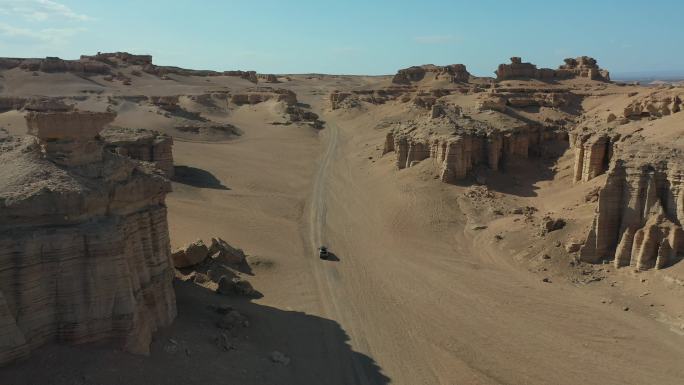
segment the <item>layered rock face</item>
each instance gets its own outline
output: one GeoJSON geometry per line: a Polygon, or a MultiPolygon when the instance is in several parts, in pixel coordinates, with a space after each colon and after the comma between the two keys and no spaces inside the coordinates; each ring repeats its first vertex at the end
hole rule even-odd
{"type": "Polygon", "coordinates": [[[611,139],[607,134],[600,134],[599,135],[570,133],[570,141],[573,147],[574,153],[574,182],[582,181],[586,182],[604,173],[608,168],[609,163],[612,156],[613,149],[612,144],[615,139],[611,139]]]}
{"type": "Polygon", "coordinates": [[[19,68],[27,71],[56,72],[71,72],[85,74],[108,74],[111,69],[107,64],[86,58],[79,60],[64,60],[57,57],[48,57],[44,59],[6,58],[0,58],[0,68],[5,69],[19,68]]]}
{"type": "Polygon", "coordinates": [[[437,114],[440,124],[451,125],[455,132],[447,135],[422,135],[421,133],[434,131],[415,124],[397,128],[387,134],[383,153],[394,152],[396,156],[396,165],[398,169],[410,168],[424,159],[431,159],[435,162],[441,182],[452,183],[468,177],[471,171],[478,165],[486,166],[490,169],[496,171],[506,167],[507,162],[517,159],[524,159],[541,154],[545,142],[566,140],[566,134],[561,131],[550,130],[543,127],[534,127],[503,131],[478,124],[470,126],[473,122],[455,120],[451,118],[445,118],[443,114],[437,114]]]}
{"type": "Polygon", "coordinates": [[[34,349],[48,342],[75,343],[106,341],[128,351],[144,353],[148,351],[152,333],[159,328],[170,324],[176,315],[175,299],[172,287],[173,272],[164,199],[170,188],[170,182],[149,164],[138,162],[104,150],[104,144],[97,136],[103,125],[114,117],[105,113],[85,113],[64,109],[60,111],[32,111],[26,115],[33,136],[0,138],[0,206],[0,365],[26,357],[34,349]]]}
{"type": "Polygon", "coordinates": [[[0,97],[0,112],[3,112],[13,110],[19,110],[23,108],[27,102],[27,98],[19,97],[0,97]]]}
{"type": "Polygon", "coordinates": [[[624,108],[623,113],[624,118],[630,119],[653,118],[658,118],[680,112],[682,108],[682,96],[679,92],[667,91],[651,93],[637,98],[624,108]]]}
{"type": "Polygon", "coordinates": [[[131,54],[126,52],[122,52],[104,53],[99,52],[95,55],[90,56],[86,55],[81,55],[81,60],[92,60],[104,62],[114,63],[117,61],[123,62],[132,65],[147,65],[152,63],[152,55],[141,55],[131,54]]]}
{"type": "Polygon", "coordinates": [[[172,178],[174,174],[174,167],[172,150],[173,142],[173,137],[151,130],[126,128],[110,127],[103,130],[100,135],[106,143],[106,149],[121,155],[130,157],[134,159],[153,163],[159,169],[164,172],[167,177],[172,178]]]}
{"type": "Polygon", "coordinates": [[[594,80],[609,81],[610,79],[608,71],[600,69],[595,59],[585,56],[575,58],[569,58],[565,59],[565,64],[560,66],[557,70],[546,68],[537,68],[537,66],[528,62],[522,62],[521,57],[510,57],[511,64],[500,64],[495,72],[497,80],[518,79],[565,79],[579,77],[594,80]]]}
{"type": "Polygon", "coordinates": [[[609,81],[610,79],[609,72],[600,68],[597,63],[596,59],[586,56],[582,56],[575,58],[568,58],[564,59],[565,64],[560,66],[555,72],[555,77],[562,78],[580,77],[594,80],[609,81]]]}
{"type": "Polygon", "coordinates": [[[596,117],[589,114],[570,136],[575,155],[574,178],[576,182],[587,182],[607,172],[606,181],[599,193],[598,205],[591,229],[580,252],[580,258],[584,261],[594,263],[610,260],[618,267],[631,266],[639,270],[667,267],[681,260],[684,255],[684,234],[681,229],[684,218],[684,153],[677,143],[678,131],[682,121],[680,114],[666,119],[661,118],[679,112],[678,89],[653,90],[641,95],[629,94],[632,99],[628,99],[624,117],[618,122],[612,112],[604,119],[605,112],[595,111],[596,117]],[[642,136],[643,127],[638,120],[648,116],[652,132],[649,136],[662,135],[671,136],[671,140],[660,139],[656,142],[647,143],[647,137],[642,136]]]}
{"type": "Polygon", "coordinates": [[[478,105],[479,110],[493,110],[503,112],[506,106],[514,108],[541,107],[558,108],[562,108],[570,105],[577,97],[568,90],[560,88],[546,89],[536,88],[519,88],[512,87],[508,88],[492,88],[489,93],[482,98],[478,105]]]}
{"type": "Polygon", "coordinates": [[[461,64],[451,64],[453,65],[442,66],[428,65],[418,66],[414,66],[404,69],[399,70],[392,80],[392,83],[399,84],[408,84],[421,81],[429,74],[436,79],[445,78],[452,82],[468,82],[470,78],[470,74],[467,70],[465,65],[461,64]]]}
{"type": "Polygon", "coordinates": [[[288,105],[295,105],[297,102],[297,96],[293,91],[284,89],[268,87],[257,87],[246,91],[245,93],[233,94],[230,100],[233,103],[238,105],[251,104],[256,104],[271,100],[275,100],[281,102],[283,102],[288,105]]]}
{"type": "Polygon", "coordinates": [[[178,111],[180,109],[179,102],[180,96],[176,95],[172,95],[170,96],[152,96],[148,97],[148,100],[151,104],[161,108],[167,111],[172,112],[178,111]]]}
{"type": "Polygon", "coordinates": [[[666,267],[681,260],[684,253],[684,232],[681,225],[684,220],[684,171],[679,160],[651,163],[644,159],[638,159],[640,154],[631,154],[635,156],[628,161],[620,159],[611,166],[606,183],[600,193],[597,213],[586,241],[580,252],[580,258],[585,261],[595,263],[605,260],[613,260],[617,267],[632,266],[640,270],[666,267]]]}

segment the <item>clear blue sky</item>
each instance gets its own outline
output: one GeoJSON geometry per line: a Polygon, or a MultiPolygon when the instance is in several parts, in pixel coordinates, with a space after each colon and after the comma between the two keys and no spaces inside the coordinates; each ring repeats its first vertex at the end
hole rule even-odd
{"type": "Polygon", "coordinates": [[[684,71],[684,0],[481,0],[423,1],[383,0],[296,0],[222,1],[136,0],[99,1],[86,0],[0,0],[0,56],[38,57],[53,56],[72,58],[101,51],[124,51],[153,54],[155,63],[201,69],[251,69],[266,73],[306,73],[387,74],[409,65],[463,63],[476,75],[491,75],[498,63],[506,62],[510,56],[519,56],[541,66],[556,67],[565,57],[587,55],[596,57],[601,65],[615,73],[638,71],[684,71]]]}

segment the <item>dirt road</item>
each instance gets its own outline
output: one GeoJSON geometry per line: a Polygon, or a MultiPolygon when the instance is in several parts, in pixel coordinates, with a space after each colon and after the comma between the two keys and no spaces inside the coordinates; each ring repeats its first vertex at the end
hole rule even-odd
{"type": "MultiPolygon", "coordinates": [[[[683,345],[673,342],[671,333],[649,320],[600,303],[595,293],[563,283],[547,284],[515,265],[507,251],[493,241],[493,233],[474,234],[467,230],[467,219],[459,206],[453,189],[436,187],[433,183],[404,180],[391,172],[391,159],[381,159],[373,166],[357,152],[368,138],[367,130],[328,120],[327,129],[321,135],[325,145],[314,181],[309,206],[309,243],[307,252],[326,317],[337,321],[350,336],[352,348],[374,359],[392,384],[442,384],[465,383],[500,384],[650,383],[675,384],[683,373],[673,362],[672,357],[684,357],[683,345]],[[315,248],[325,242],[339,258],[339,262],[318,261],[315,248]]],[[[366,384],[387,383],[369,376],[374,372],[352,362],[351,383],[366,384]]]]}

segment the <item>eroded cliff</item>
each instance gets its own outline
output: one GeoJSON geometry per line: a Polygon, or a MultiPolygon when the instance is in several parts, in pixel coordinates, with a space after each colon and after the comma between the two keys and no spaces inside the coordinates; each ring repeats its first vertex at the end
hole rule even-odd
{"type": "Polygon", "coordinates": [[[27,357],[32,350],[48,342],[75,343],[106,341],[128,351],[143,353],[148,351],[152,333],[159,328],[170,324],[176,315],[175,298],[171,283],[173,276],[164,196],[170,191],[170,182],[150,164],[138,162],[104,150],[104,143],[97,135],[105,124],[113,119],[112,114],[71,111],[65,108],[47,111],[39,106],[26,116],[31,136],[3,138],[0,142],[0,161],[7,166],[0,169],[0,311],[0,365],[27,357]]]}

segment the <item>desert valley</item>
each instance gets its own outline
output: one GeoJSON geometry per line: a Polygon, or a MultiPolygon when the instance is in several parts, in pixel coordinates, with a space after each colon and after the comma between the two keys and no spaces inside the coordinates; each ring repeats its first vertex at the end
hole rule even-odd
{"type": "Polygon", "coordinates": [[[152,56],[120,52],[80,56],[78,60],[0,58],[0,384],[445,384],[681,384],[684,378],[684,146],[684,83],[648,85],[614,81],[596,59],[585,56],[567,59],[555,68],[541,68],[516,56],[492,69],[493,77],[475,77],[467,64],[413,66],[385,76],[263,74],[252,71],[204,71],[157,65],[152,56]],[[319,246],[327,246],[330,254],[319,259],[319,246]]]}

